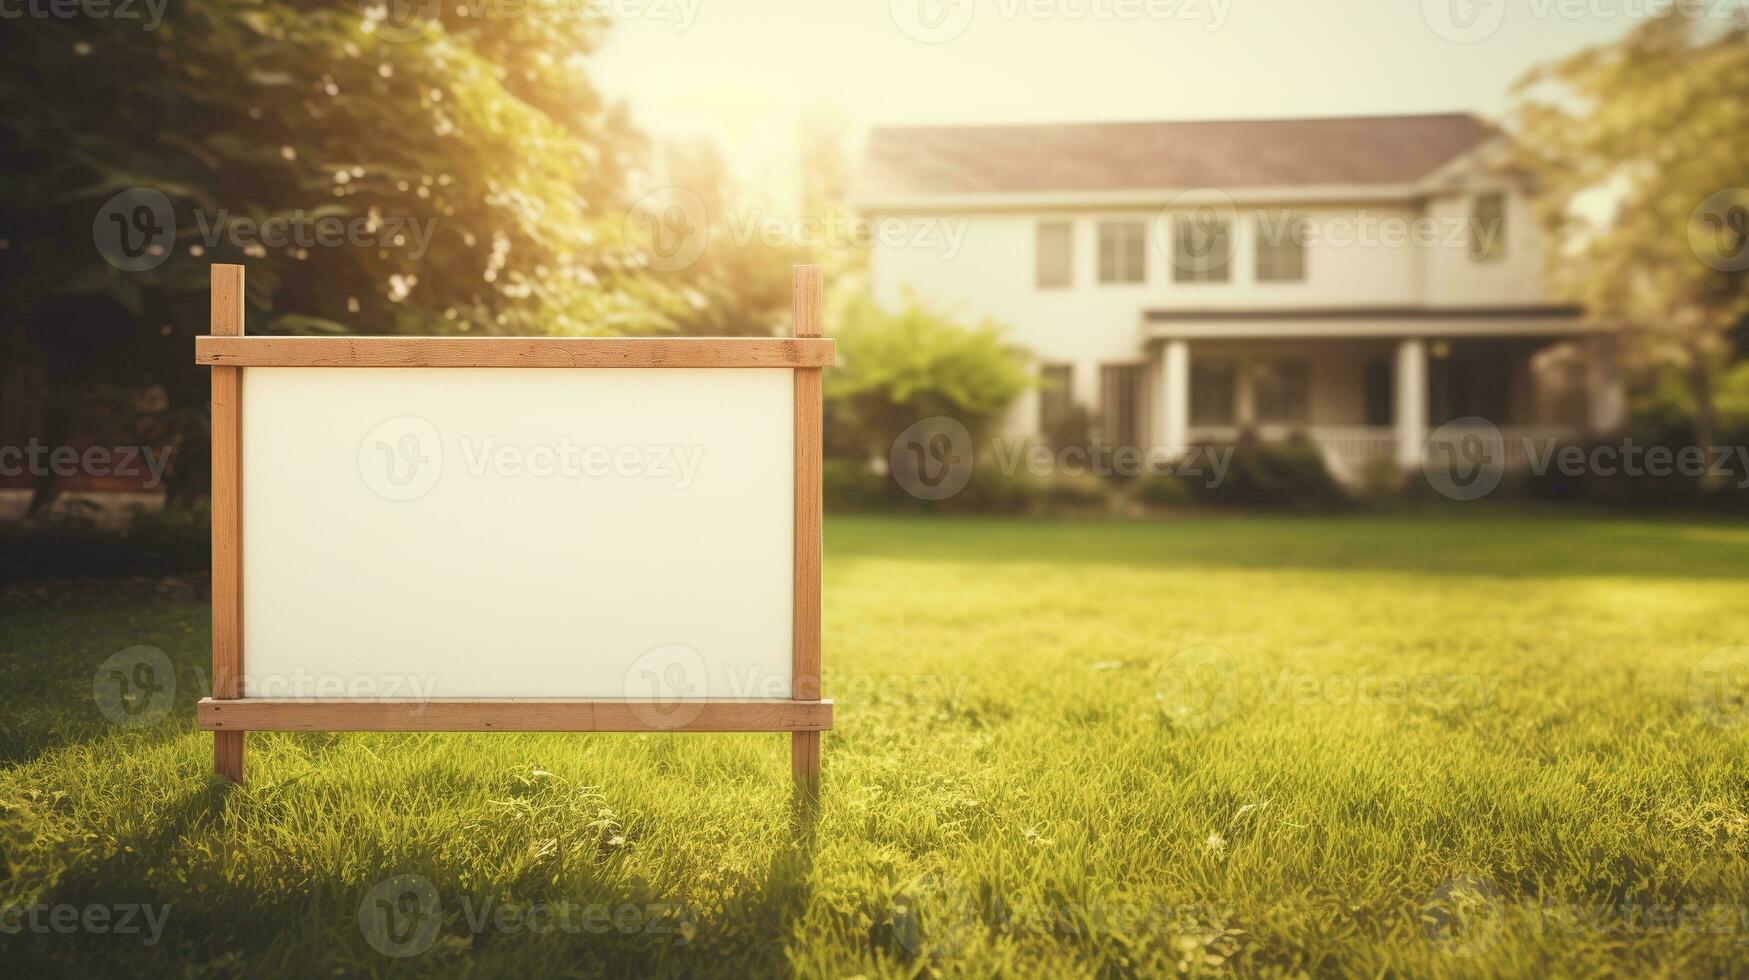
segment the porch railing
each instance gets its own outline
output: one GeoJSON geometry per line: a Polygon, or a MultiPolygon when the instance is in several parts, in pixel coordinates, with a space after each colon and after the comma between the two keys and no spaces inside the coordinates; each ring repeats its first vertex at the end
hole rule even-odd
{"type": "MultiPolygon", "coordinates": [[[[1267,426],[1258,426],[1255,433],[1265,441],[1280,441],[1295,431],[1304,433],[1322,452],[1333,475],[1346,482],[1357,482],[1372,468],[1397,460],[1397,438],[1393,426],[1320,425],[1297,427],[1267,426]]],[[[1468,435],[1478,434],[1490,460],[1498,454],[1508,472],[1528,468],[1533,460],[1545,457],[1551,446],[1565,445],[1580,437],[1575,429],[1553,426],[1503,426],[1488,430],[1450,430],[1430,435],[1428,448],[1437,451],[1446,443],[1463,452],[1475,447],[1458,442],[1468,435]]],[[[1190,442],[1219,444],[1235,442],[1241,433],[1237,427],[1195,427],[1189,431],[1190,442]]]]}

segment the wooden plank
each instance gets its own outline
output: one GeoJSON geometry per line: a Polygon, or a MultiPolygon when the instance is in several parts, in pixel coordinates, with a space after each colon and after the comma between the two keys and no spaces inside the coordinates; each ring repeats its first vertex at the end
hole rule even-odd
{"type": "MultiPolygon", "coordinates": [[[[210,514],[211,518],[212,690],[213,698],[239,698],[242,694],[243,657],[242,640],[241,524],[241,368],[216,366],[211,372],[211,467],[210,514]]],[[[211,331],[216,336],[240,337],[245,327],[244,268],[238,265],[214,265],[211,270],[211,331]]],[[[218,732],[214,738],[215,772],[234,783],[244,782],[244,737],[242,732],[218,732]]]]}
{"type": "Polygon", "coordinates": [[[665,701],[510,698],[472,699],[334,699],[248,698],[237,700],[206,698],[197,703],[198,727],[222,733],[260,730],[319,731],[712,732],[814,732],[831,728],[832,701],[702,699],[665,701]]]}
{"type": "MultiPolygon", "coordinates": [[[[802,701],[819,699],[821,684],[821,612],[823,377],[821,368],[805,368],[794,371],[794,608],[792,626],[792,697],[802,701]]],[[[792,331],[798,339],[821,335],[822,279],[819,265],[796,266],[792,284],[792,331]]],[[[800,732],[792,735],[792,773],[798,790],[810,795],[817,790],[820,767],[820,733],[800,732]]]]}
{"type": "Polygon", "coordinates": [[[797,368],[830,366],[835,361],[835,345],[831,339],[749,338],[660,338],[242,337],[212,336],[196,338],[196,363],[207,365],[309,367],[721,368],[797,368]]]}

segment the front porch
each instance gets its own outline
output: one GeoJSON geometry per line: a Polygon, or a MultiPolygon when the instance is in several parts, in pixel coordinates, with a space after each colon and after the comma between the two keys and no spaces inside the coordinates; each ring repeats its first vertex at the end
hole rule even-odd
{"type": "Polygon", "coordinates": [[[1163,338],[1154,351],[1155,399],[1154,444],[1175,455],[1194,445],[1231,443],[1246,431],[1270,441],[1300,433],[1320,447],[1334,476],[1351,483],[1381,469],[1419,467],[1438,441],[1459,439],[1463,433],[1440,433],[1440,426],[1462,419],[1481,419],[1499,431],[1508,469],[1527,464],[1530,447],[1576,440],[1588,433],[1612,430],[1621,424],[1622,398],[1608,337],[1556,335],[1503,337],[1163,338]]]}

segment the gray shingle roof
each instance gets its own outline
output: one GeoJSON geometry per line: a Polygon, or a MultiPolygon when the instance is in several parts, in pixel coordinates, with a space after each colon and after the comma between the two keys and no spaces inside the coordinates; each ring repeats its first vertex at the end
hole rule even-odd
{"type": "Polygon", "coordinates": [[[1343,184],[1391,184],[1417,180],[1493,137],[1499,131],[1471,114],[1236,121],[1106,123],[956,127],[901,127],[873,129],[852,193],[857,200],[960,194],[1273,187],[1343,184]]]}

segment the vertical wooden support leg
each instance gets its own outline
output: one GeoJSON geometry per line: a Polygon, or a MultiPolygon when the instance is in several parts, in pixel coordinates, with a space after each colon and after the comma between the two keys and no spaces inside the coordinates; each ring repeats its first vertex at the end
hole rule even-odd
{"type": "MultiPolygon", "coordinates": [[[[212,697],[232,699],[242,697],[241,516],[241,367],[215,367],[211,369],[211,497],[212,697]]],[[[244,322],[244,267],[237,265],[213,265],[211,272],[211,334],[215,336],[241,336],[244,322]]],[[[244,781],[244,733],[240,731],[214,731],[214,760],[216,773],[236,784],[244,781]]]]}
{"type": "MultiPolygon", "coordinates": [[[[794,501],[794,614],[792,636],[792,700],[820,699],[821,647],[822,451],[823,409],[822,371],[819,367],[794,369],[794,448],[795,470],[794,501]]],[[[821,335],[822,279],[819,265],[802,265],[793,270],[793,334],[799,338],[821,335]]],[[[821,766],[821,732],[797,732],[792,734],[792,771],[798,793],[812,796],[818,789],[821,766]]]]}
{"type": "Polygon", "coordinates": [[[797,793],[803,796],[813,796],[818,793],[821,764],[821,732],[795,732],[791,734],[792,746],[792,775],[797,793]]]}

